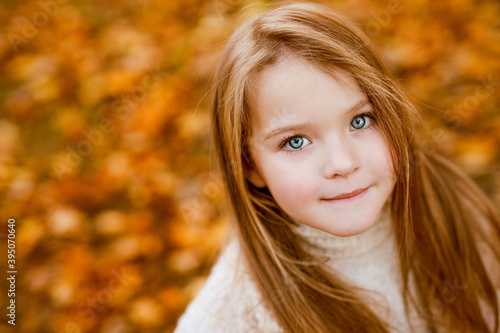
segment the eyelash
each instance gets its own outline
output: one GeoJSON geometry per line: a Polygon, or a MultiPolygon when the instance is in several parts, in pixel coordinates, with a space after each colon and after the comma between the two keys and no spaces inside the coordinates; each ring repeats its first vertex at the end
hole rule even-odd
{"type": "MultiPolygon", "coordinates": [[[[301,133],[297,133],[291,136],[285,137],[284,136],[279,146],[279,150],[283,151],[288,154],[294,154],[299,152],[304,148],[295,149],[291,150],[285,149],[284,148],[288,142],[294,138],[299,137],[303,137],[311,141],[307,136],[301,133]]],[[[366,130],[370,130],[374,129],[372,128],[376,120],[376,119],[375,115],[373,111],[363,111],[365,112],[360,112],[354,115],[349,124],[351,124],[353,120],[359,117],[368,117],[371,119],[371,123],[367,126],[369,127],[364,127],[358,130],[355,131],[359,132],[363,132],[366,130]]]]}

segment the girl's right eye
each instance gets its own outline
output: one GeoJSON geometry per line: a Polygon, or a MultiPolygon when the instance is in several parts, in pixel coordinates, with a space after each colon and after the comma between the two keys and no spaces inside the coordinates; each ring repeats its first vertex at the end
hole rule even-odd
{"type": "Polygon", "coordinates": [[[308,139],[303,136],[299,135],[297,135],[290,138],[286,138],[280,146],[281,149],[290,151],[299,150],[304,147],[308,145],[310,142],[308,139]]]}

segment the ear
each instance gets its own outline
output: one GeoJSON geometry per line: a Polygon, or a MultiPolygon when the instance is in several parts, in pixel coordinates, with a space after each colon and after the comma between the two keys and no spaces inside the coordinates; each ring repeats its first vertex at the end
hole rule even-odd
{"type": "Polygon", "coordinates": [[[258,170],[254,161],[248,144],[244,144],[243,148],[244,166],[244,174],[247,179],[254,187],[259,188],[264,188],[267,186],[265,181],[258,170]]]}
{"type": "Polygon", "coordinates": [[[253,168],[248,172],[247,177],[248,181],[254,186],[258,188],[264,188],[267,186],[265,181],[260,174],[255,168],[253,168]]]}

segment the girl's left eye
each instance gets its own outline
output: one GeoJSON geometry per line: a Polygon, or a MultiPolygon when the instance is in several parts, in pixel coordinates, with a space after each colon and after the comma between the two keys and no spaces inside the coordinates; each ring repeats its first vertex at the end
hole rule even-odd
{"type": "Polygon", "coordinates": [[[372,121],[371,117],[363,114],[364,115],[359,115],[354,118],[351,123],[351,129],[355,130],[359,130],[370,125],[372,121]]]}

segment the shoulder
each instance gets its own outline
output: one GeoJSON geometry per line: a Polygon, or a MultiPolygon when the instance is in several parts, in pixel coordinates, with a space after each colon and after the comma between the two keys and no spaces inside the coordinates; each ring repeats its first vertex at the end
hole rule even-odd
{"type": "Polygon", "coordinates": [[[244,259],[238,240],[234,237],[222,252],[204,285],[194,300],[190,303],[185,312],[178,321],[175,333],[206,332],[260,332],[264,327],[267,332],[268,328],[275,327],[274,332],[280,331],[273,317],[263,305],[261,296],[255,283],[251,278],[248,265],[244,259]]]}

